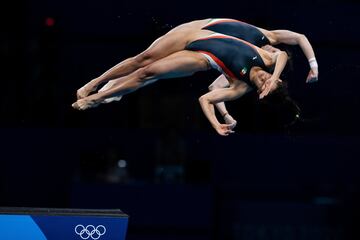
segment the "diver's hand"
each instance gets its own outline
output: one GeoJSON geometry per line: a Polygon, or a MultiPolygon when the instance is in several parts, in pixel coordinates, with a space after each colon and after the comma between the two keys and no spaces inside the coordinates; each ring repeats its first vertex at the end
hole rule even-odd
{"type": "Polygon", "coordinates": [[[231,124],[219,124],[219,125],[215,127],[215,129],[218,133],[218,134],[223,136],[227,136],[232,133],[234,133],[234,132],[231,128],[231,124]]]}
{"type": "Polygon", "coordinates": [[[318,81],[318,70],[315,68],[314,68],[310,69],[310,70],[306,80],[306,83],[313,83],[318,81]]]}
{"type": "Polygon", "coordinates": [[[259,98],[261,99],[268,95],[273,87],[274,85],[277,81],[282,82],[282,80],[271,77],[269,79],[265,81],[265,82],[261,88],[260,90],[260,94],[259,98]]]}

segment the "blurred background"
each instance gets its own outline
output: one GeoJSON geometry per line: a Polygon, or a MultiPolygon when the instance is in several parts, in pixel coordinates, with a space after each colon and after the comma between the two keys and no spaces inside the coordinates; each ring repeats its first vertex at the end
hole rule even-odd
{"type": "Polygon", "coordinates": [[[360,4],[357,0],[269,1],[224,0],[220,2],[204,1],[113,1],[28,0],[3,4],[0,18],[1,105],[0,206],[79,208],[119,208],[131,216],[127,240],[195,240],[336,239],[359,239],[360,219],[359,128],[360,48],[359,14],[360,4]],[[288,81],[291,95],[301,108],[303,120],[286,129],[279,126],[276,115],[257,103],[255,92],[228,104],[229,110],[238,121],[236,133],[227,137],[218,136],[201,112],[197,98],[207,91],[208,86],[219,74],[213,71],[198,74],[187,78],[163,80],[124,97],[121,101],[82,112],[75,111],[70,107],[76,98],[76,90],[117,63],[144,50],[154,40],[175,26],[188,21],[211,17],[235,18],[268,29],[288,29],[305,34],[313,45],[319,65],[319,83],[304,84],[309,69],[307,61],[298,47],[289,47],[293,61],[283,78],[288,81]]]}

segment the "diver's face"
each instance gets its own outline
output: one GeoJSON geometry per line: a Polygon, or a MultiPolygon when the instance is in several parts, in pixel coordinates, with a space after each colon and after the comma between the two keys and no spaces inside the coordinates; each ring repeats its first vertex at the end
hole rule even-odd
{"type": "MultiPolygon", "coordinates": [[[[255,77],[255,81],[259,84],[257,84],[258,88],[258,92],[259,92],[263,91],[265,87],[265,82],[273,75],[263,70],[259,70],[256,75],[255,77]]],[[[272,86],[269,93],[273,92],[274,90],[278,88],[279,84],[279,81],[276,81],[272,86]]]]}
{"type": "Polygon", "coordinates": [[[266,45],[260,48],[262,48],[262,49],[271,53],[274,53],[282,51],[281,50],[270,45],[266,45]]]}
{"type": "Polygon", "coordinates": [[[261,86],[265,83],[265,81],[269,79],[272,75],[269,73],[263,70],[259,70],[256,75],[255,77],[255,81],[259,83],[258,85],[261,86]]]}

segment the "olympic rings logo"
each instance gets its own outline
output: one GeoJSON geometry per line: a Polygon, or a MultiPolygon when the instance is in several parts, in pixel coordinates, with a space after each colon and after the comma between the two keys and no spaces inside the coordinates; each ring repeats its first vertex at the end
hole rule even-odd
{"type": "Polygon", "coordinates": [[[101,225],[99,225],[96,227],[95,227],[92,225],[87,225],[86,227],[83,225],[80,224],[75,227],[75,233],[85,240],[90,238],[94,240],[96,240],[106,233],[106,229],[105,226],[101,225]]]}

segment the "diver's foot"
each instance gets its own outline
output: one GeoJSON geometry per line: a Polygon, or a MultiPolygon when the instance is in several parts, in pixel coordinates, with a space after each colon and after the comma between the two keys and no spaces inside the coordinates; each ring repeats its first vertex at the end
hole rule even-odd
{"type": "Polygon", "coordinates": [[[77,100],[82,99],[86,97],[92,92],[96,90],[96,86],[90,83],[88,83],[82,87],[81,88],[77,90],[77,100]]]}
{"type": "Polygon", "coordinates": [[[224,119],[225,123],[230,125],[230,130],[234,129],[236,127],[237,123],[237,122],[230,114],[226,114],[224,117],[224,119]]]}
{"type": "Polygon", "coordinates": [[[73,102],[72,106],[73,108],[79,110],[85,110],[87,109],[94,108],[101,104],[102,100],[99,100],[88,97],[85,98],[77,100],[74,104],[73,102]]]}

